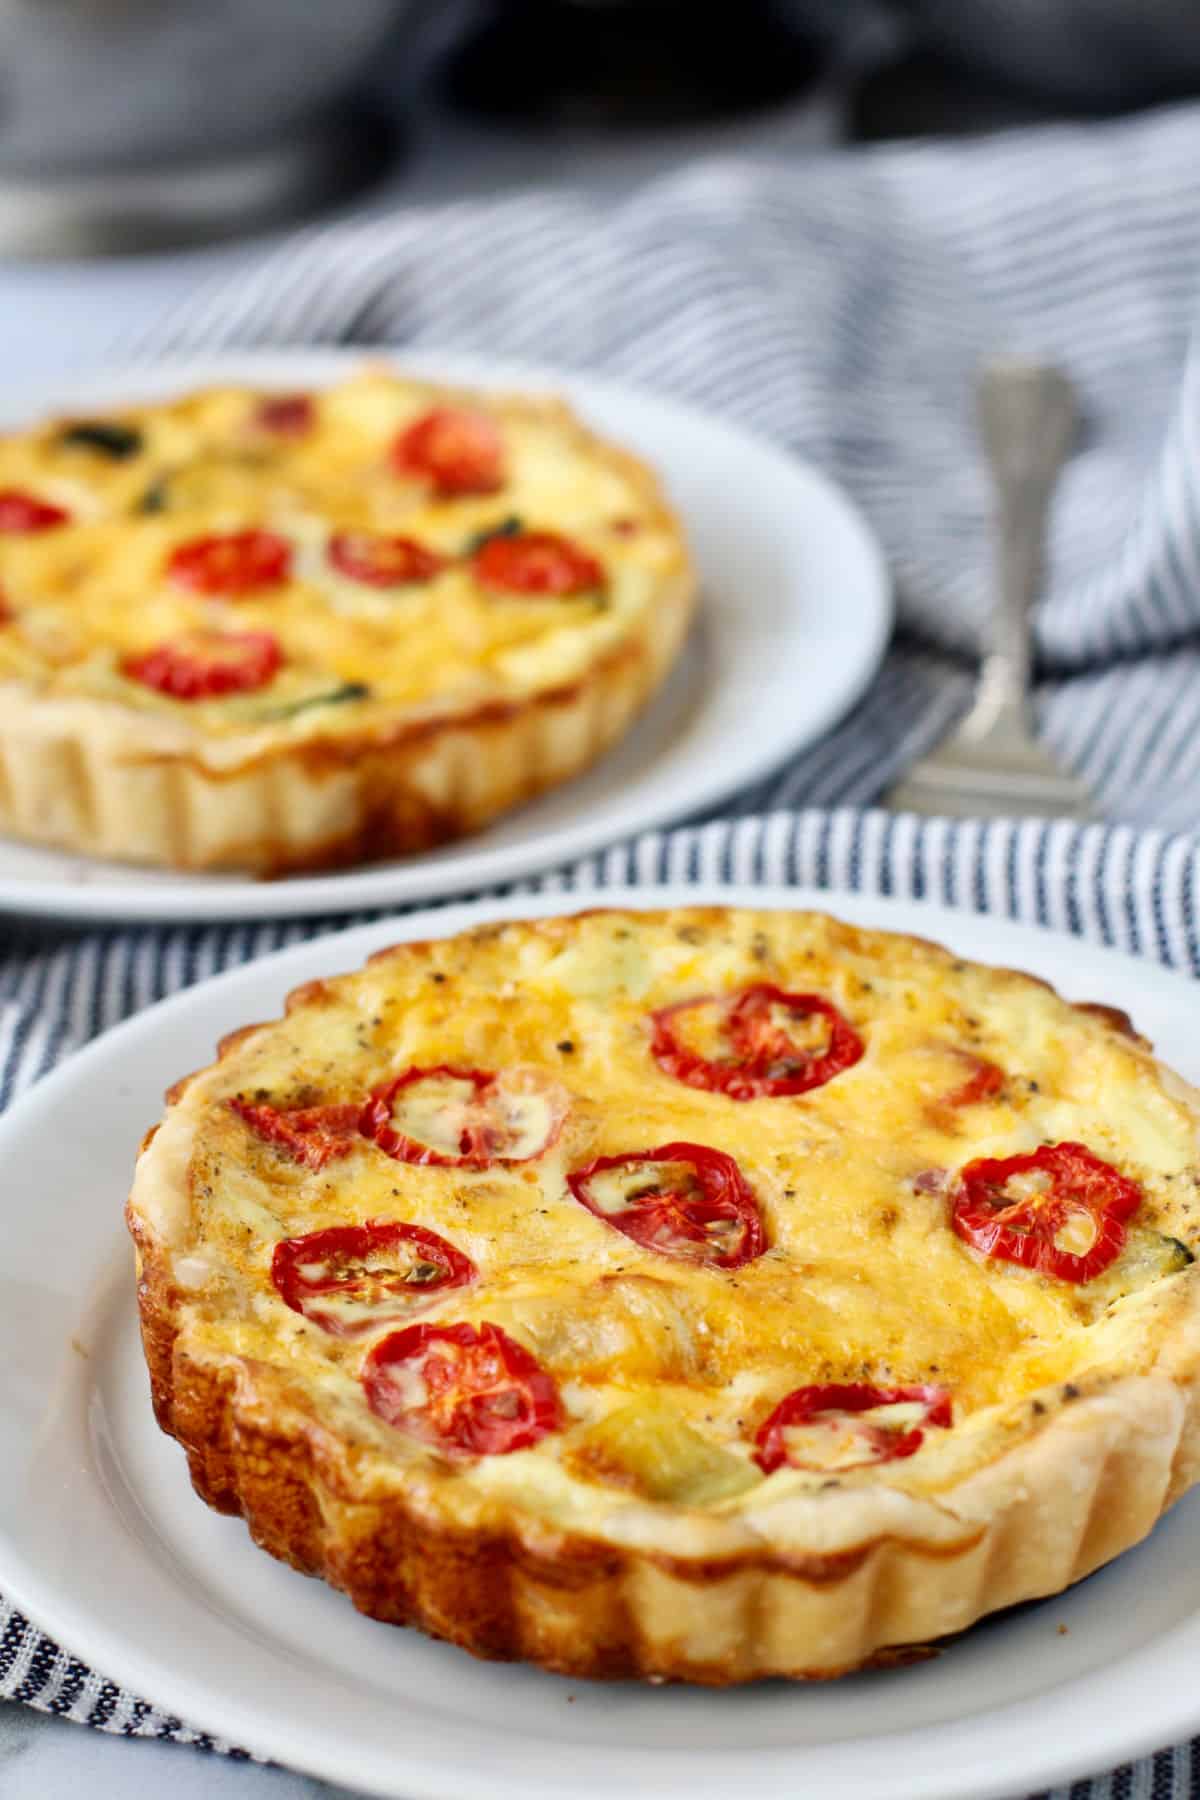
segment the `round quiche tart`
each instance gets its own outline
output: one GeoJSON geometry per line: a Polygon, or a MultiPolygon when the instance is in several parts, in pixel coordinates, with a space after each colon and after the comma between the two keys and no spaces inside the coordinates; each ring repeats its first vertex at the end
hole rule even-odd
{"type": "Polygon", "coordinates": [[[410,852],[476,829],[504,811],[578,772],[619,737],[671,667],[685,636],[696,587],[683,536],[651,472],[638,460],[591,435],[559,401],[446,391],[375,368],[317,392],[285,394],[226,387],[100,417],[61,419],[0,440],[0,832],[101,856],[181,868],[233,868],[269,875],[410,852]]]}
{"type": "Polygon", "coordinates": [[[242,1515],[262,1548],[342,1589],[373,1618],[421,1627],[483,1656],[526,1659],[560,1672],[731,1683],[767,1676],[822,1677],[897,1657],[1008,1605],[1061,1590],[1137,1542],[1199,1474],[1200,1275],[1189,1247],[1200,1233],[1196,1097],[1109,1008],[1069,1003],[1033,977],[963,962],[935,945],[803,913],[697,908],[507,923],[384,951],[359,972],[297,990],[283,1019],[229,1036],[215,1065],[179,1084],[142,1150],[127,1216],[137,1247],[142,1333],[159,1424],[185,1447],[195,1488],[213,1507],[242,1515]]]}

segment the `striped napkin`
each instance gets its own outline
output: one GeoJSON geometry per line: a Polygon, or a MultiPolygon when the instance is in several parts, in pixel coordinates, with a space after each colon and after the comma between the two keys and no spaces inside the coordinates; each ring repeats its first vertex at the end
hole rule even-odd
{"type": "Polygon", "coordinates": [[[1080,388],[1086,431],[1055,506],[1048,596],[1039,619],[1039,723],[1048,742],[1091,783],[1106,816],[1186,832],[1200,820],[1200,217],[1195,195],[1200,107],[1178,107],[1123,123],[1016,133],[974,144],[831,153],[794,167],[717,160],[649,185],[616,206],[578,195],[535,193],[308,229],[244,275],[218,280],[132,348],[138,354],[301,343],[458,349],[606,372],[722,412],[811,458],[846,484],[881,535],[897,584],[902,637],[875,685],[844,728],[750,796],[755,807],[868,803],[937,738],[969,698],[968,660],[981,648],[989,601],[988,483],[976,440],[970,387],[980,355],[1009,348],[1058,357],[1080,388]]]}
{"type": "MultiPolygon", "coordinates": [[[[703,880],[782,882],[918,897],[1058,928],[1200,975],[1200,341],[1190,344],[1200,312],[1200,108],[1176,108],[1115,125],[1027,132],[973,145],[837,153],[792,169],[717,161],[651,185],[614,207],[581,196],[532,194],[309,229],[245,274],[201,292],[128,355],[287,343],[442,346],[606,371],[717,409],[816,459],[852,489],[882,537],[898,581],[902,634],[871,693],[832,735],[705,823],[644,838],[522,886],[522,891],[703,880]],[[1059,493],[1047,598],[1039,619],[1039,723],[1047,739],[1094,784],[1110,824],[916,822],[862,810],[965,706],[986,619],[988,495],[967,397],[978,356],[1002,348],[1049,352],[1068,366],[1084,397],[1089,431],[1059,493]]],[[[345,920],[78,935],[32,922],[6,926],[0,944],[0,1108],[87,1038],[164,993],[345,920]]],[[[0,1599],[0,1695],[127,1735],[164,1736],[244,1755],[123,1691],[52,1644],[0,1599]]],[[[1200,1740],[1069,1790],[1070,1800],[1181,1800],[1200,1786],[1200,1740]]]]}

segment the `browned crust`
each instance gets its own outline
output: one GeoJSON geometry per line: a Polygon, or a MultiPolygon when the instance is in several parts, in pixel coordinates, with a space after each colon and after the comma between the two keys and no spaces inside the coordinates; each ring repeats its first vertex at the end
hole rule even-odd
{"type": "MultiPolygon", "coordinates": [[[[497,817],[578,774],[607,749],[621,732],[605,730],[561,766],[521,755],[521,773],[486,796],[435,804],[421,791],[422,764],[433,759],[450,740],[470,735],[477,766],[502,768],[513,760],[510,745],[539,734],[542,726],[555,715],[604,709],[605,696],[628,686],[631,717],[654,691],[662,674],[640,633],[594,664],[586,676],[518,700],[496,700],[445,717],[404,721],[351,734],[321,736],[270,748],[227,768],[215,769],[198,754],[144,752],[125,758],[127,765],[186,770],[212,792],[259,772],[266,780],[282,765],[318,786],[333,773],[353,775],[357,790],[354,822],[347,829],[306,841],[301,847],[265,833],[226,843],[216,860],[221,867],[245,867],[264,879],[346,868],[429,850],[472,834],[497,817]]],[[[192,859],[184,852],[172,858],[179,869],[213,867],[210,855],[192,859]]]]}
{"type": "MultiPolygon", "coordinates": [[[[360,763],[364,758],[375,753],[391,755],[426,745],[450,729],[487,730],[508,725],[525,713],[530,703],[529,697],[494,698],[463,709],[427,717],[378,722],[360,730],[315,734],[279,747],[271,746],[226,767],[215,768],[195,752],[145,750],[131,753],[125,759],[128,766],[163,764],[185,765],[203,773],[206,779],[220,785],[284,756],[314,776],[360,763]]],[[[636,649],[623,642],[580,678],[539,690],[532,698],[545,707],[567,707],[577,702],[595,673],[636,657],[636,649]]]]}
{"type": "MultiPolygon", "coordinates": [[[[408,1493],[370,1494],[357,1485],[341,1445],[331,1443],[277,1370],[235,1359],[217,1364],[195,1360],[179,1342],[180,1292],[172,1278],[169,1256],[131,1204],[125,1215],[137,1246],[139,1315],[156,1419],[183,1446],[196,1492],[217,1510],[243,1516],[256,1543],[283,1562],[343,1590],[360,1611],[383,1622],[414,1626],[484,1659],[527,1661],[573,1678],[639,1678],[723,1687],[766,1677],[819,1680],[936,1655],[921,1607],[897,1610],[917,1626],[888,1637],[889,1603],[915,1576],[934,1592],[943,1581],[967,1598],[941,1615],[952,1637],[988,1612],[1059,1591],[1140,1540],[1200,1473],[1196,1346],[1186,1343],[1153,1393],[1142,1379],[1133,1406],[1164,1407],[1163,1390],[1173,1386],[1178,1415],[1148,1450],[1127,1432],[1110,1444],[1089,1480],[1075,1479],[1077,1438],[1062,1435],[1064,1415],[1115,1398],[1120,1384],[1107,1376],[1067,1384],[1023,1410],[1021,1432],[987,1473],[1015,1460],[1011,1515],[982,1516],[937,1503],[949,1530],[934,1539],[915,1531],[876,1532],[840,1550],[815,1553],[759,1541],[732,1554],[687,1556],[635,1548],[500,1512],[468,1529],[408,1493]],[[1030,1446],[1055,1442],[1062,1492],[1076,1509],[1068,1559],[1049,1577],[1019,1566],[1048,1514],[1020,1459],[1030,1446]],[[869,1620],[859,1653],[844,1659],[819,1654],[793,1622],[866,1604],[869,1620]],[[662,1618],[679,1620],[677,1631],[660,1629],[662,1618]]],[[[1124,1014],[1102,1004],[1064,1002],[1107,1029],[1145,1045],[1124,1014]]],[[[319,979],[291,990],[284,1010],[322,1002],[329,984],[319,979]]],[[[218,1049],[223,1060],[263,1026],[227,1033],[218,1049]]],[[[368,960],[432,948],[429,940],[385,946],[368,960]]],[[[718,922],[726,908],[688,908],[689,918],[718,922]]],[[[996,972],[1056,992],[1052,985],[1021,970],[996,972]]],[[[930,939],[906,940],[948,954],[930,939]]],[[[572,918],[622,909],[600,907],[572,918]]],[[[170,1090],[177,1099],[192,1077],[170,1090]]]]}
{"type": "MultiPolygon", "coordinates": [[[[468,1531],[427,1515],[396,1494],[382,1501],[350,1498],[336,1468],[305,1426],[272,1418],[269,1381],[264,1396],[242,1372],[198,1363],[176,1348],[170,1280],[151,1264],[144,1269],[138,1296],[157,1419],[185,1450],[194,1488],[217,1511],[242,1514],[257,1545],[301,1573],[318,1576],[345,1593],[359,1611],[384,1623],[412,1626],[488,1660],[527,1661],[572,1678],[670,1680],[720,1688],[770,1676],[813,1681],[931,1655],[929,1645],[869,1642],[852,1660],[817,1662],[801,1634],[789,1655],[758,1636],[759,1621],[774,1612],[787,1616],[795,1589],[850,1607],[856,1583],[886,1593],[895,1563],[925,1565],[932,1585],[944,1577],[973,1586],[972,1565],[990,1550],[987,1525],[967,1522],[949,1543],[878,1537],[837,1553],[799,1556],[761,1548],[734,1557],[688,1558],[619,1548],[588,1536],[558,1532],[532,1548],[518,1522],[468,1531]],[[656,1610],[709,1607],[725,1627],[717,1655],[698,1653],[693,1629],[671,1636],[646,1627],[643,1597],[648,1581],[655,1587],[656,1610]]],[[[953,1633],[998,1606],[1056,1591],[1145,1535],[1146,1520],[1098,1555],[1085,1557],[1097,1514],[1110,1515],[1120,1496],[1111,1476],[1090,1493],[1078,1559],[1047,1585],[979,1593],[974,1609],[954,1616],[953,1633]]]]}
{"type": "Polygon", "coordinates": [[[1122,1010],[1103,1003],[1093,1002],[1075,1003],[1076,1010],[1092,1016],[1110,1028],[1113,1032],[1147,1048],[1151,1047],[1149,1043],[1137,1030],[1128,1014],[1122,1010]]]}
{"type": "MultiPolygon", "coordinates": [[[[42,744],[37,738],[0,737],[0,826],[28,839],[125,860],[162,864],[182,870],[244,869],[264,878],[339,868],[430,849],[478,831],[497,817],[579,774],[621,737],[664,679],[682,642],[691,607],[691,586],[664,595],[660,612],[577,680],[515,701],[351,737],[283,743],[227,768],[213,769],[198,754],[134,753],[93,741],[86,715],[42,744]],[[11,798],[23,785],[39,793],[49,770],[54,774],[57,800],[72,820],[17,809],[11,798]],[[250,835],[223,820],[222,793],[237,793],[230,819],[251,815],[257,823],[250,835]],[[121,804],[127,783],[148,781],[149,797],[138,813],[121,804]],[[348,822],[329,832],[311,825],[324,817],[332,787],[334,811],[348,822]]],[[[83,702],[83,716],[103,704],[83,702]]]]}
{"type": "MultiPolygon", "coordinates": [[[[349,1498],[306,1428],[260,1418],[261,1405],[245,1403],[235,1370],[198,1363],[176,1345],[175,1307],[179,1298],[161,1257],[144,1254],[137,1296],[156,1419],[184,1448],[194,1489],[215,1510],[242,1515],[257,1545],[302,1573],[318,1576],[346,1593],[358,1610],[382,1622],[413,1626],[488,1660],[524,1660],[563,1675],[604,1679],[637,1677],[725,1686],[769,1674],[819,1680],[862,1667],[909,1659],[909,1646],[878,1647],[857,1663],[832,1668],[736,1666],[678,1651],[668,1653],[639,1633],[629,1595],[649,1565],[669,1584],[706,1594],[721,1586],[752,1590],[780,1580],[818,1590],[836,1589],[897,1545],[884,1537],[832,1554],[795,1556],[763,1548],[720,1558],[691,1558],[621,1549],[582,1534],[555,1533],[545,1545],[533,1550],[518,1529],[462,1530],[421,1516],[399,1496],[370,1502],[349,1498]]],[[[978,1548],[984,1528],[973,1525],[950,1544],[904,1540],[906,1553],[933,1564],[953,1562],[978,1548]]],[[[146,1236],[131,1217],[130,1227],[141,1247],[146,1236]]]]}

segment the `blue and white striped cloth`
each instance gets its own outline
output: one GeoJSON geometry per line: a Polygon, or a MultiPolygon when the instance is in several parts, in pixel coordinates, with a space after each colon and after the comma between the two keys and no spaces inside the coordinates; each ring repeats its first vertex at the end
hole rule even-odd
{"type": "MultiPolygon", "coordinates": [[[[718,879],[909,895],[1059,928],[1200,975],[1200,206],[1200,108],[1178,108],[1120,124],[1022,133],[980,144],[832,154],[789,170],[718,161],[650,186],[614,207],[576,196],[532,194],[308,230],[244,275],[199,294],[138,352],[292,343],[443,346],[607,371],[720,410],[817,460],[853,491],[881,534],[898,581],[903,635],[869,696],[830,737],[726,808],[726,818],[636,841],[526,885],[527,890],[718,879]],[[1056,507],[1048,596],[1039,620],[1041,730],[1094,785],[1110,824],[918,822],[861,810],[965,705],[986,618],[988,497],[967,398],[977,357],[1007,347],[1060,357],[1083,393],[1089,428],[1056,507]]],[[[5,926],[0,945],[0,1108],[82,1042],[156,998],[268,950],[353,919],[81,935],[33,922],[5,926]]],[[[71,1659],[0,1600],[0,1694],[123,1734],[165,1736],[229,1751],[71,1659]]],[[[1200,1790],[1200,1740],[1069,1790],[1069,1800],[1176,1800],[1200,1790]]]]}
{"type": "Polygon", "coordinates": [[[793,168],[718,160],[650,185],[616,206],[576,195],[534,193],[307,230],[248,273],[202,291],[137,348],[140,354],[294,343],[444,347],[608,372],[720,411],[811,458],[847,484],[881,535],[897,583],[903,639],[872,690],[840,732],[755,792],[755,807],[867,803],[938,736],[969,696],[967,662],[980,648],[989,598],[988,485],[975,437],[971,384],[981,354],[1028,348],[1060,359],[1079,386],[1086,434],[1061,486],[1053,524],[1049,593],[1039,619],[1041,730],[1094,787],[1105,815],[1182,831],[1200,823],[1200,207],[1196,203],[1200,108],[1184,106],[1115,125],[1027,131],[973,144],[831,153],[793,168]]]}

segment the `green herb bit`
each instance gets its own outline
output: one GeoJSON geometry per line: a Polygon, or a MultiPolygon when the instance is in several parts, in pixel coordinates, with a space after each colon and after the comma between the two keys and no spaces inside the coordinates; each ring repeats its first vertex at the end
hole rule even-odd
{"type": "Polygon", "coordinates": [[[112,460],[123,461],[137,455],[143,447],[142,434],[134,428],[115,421],[97,420],[83,420],[66,427],[60,434],[59,443],[65,447],[76,447],[98,452],[112,460]]]}
{"type": "Polygon", "coordinates": [[[144,492],[134,508],[135,513],[142,515],[150,515],[166,512],[170,497],[170,478],[164,475],[156,479],[144,492]]]}
{"type": "Polygon", "coordinates": [[[523,529],[523,522],[518,515],[510,515],[497,524],[485,528],[473,536],[466,544],[464,554],[470,556],[475,554],[492,539],[512,537],[520,534],[523,529]]]}
{"type": "Polygon", "coordinates": [[[264,722],[291,720],[306,711],[319,707],[344,704],[369,698],[371,691],[368,685],[361,683],[345,683],[338,687],[318,694],[307,696],[289,704],[265,710],[256,716],[264,722]]]}
{"type": "Polygon", "coordinates": [[[415,1285],[423,1285],[435,1281],[444,1274],[443,1268],[438,1264],[427,1261],[422,1261],[414,1264],[406,1274],[405,1279],[408,1283],[415,1285]]]}

